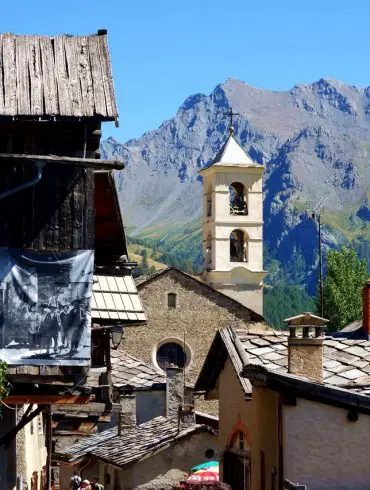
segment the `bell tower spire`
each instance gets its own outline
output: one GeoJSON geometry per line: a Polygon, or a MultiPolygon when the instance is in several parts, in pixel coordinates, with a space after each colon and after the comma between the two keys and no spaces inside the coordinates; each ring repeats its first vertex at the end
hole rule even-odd
{"type": "Polygon", "coordinates": [[[234,136],[233,117],[239,115],[231,110],[226,115],[230,116],[229,136],[211,164],[199,171],[203,178],[203,241],[204,263],[203,277],[209,285],[262,315],[263,311],[263,279],[265,275],[263,268],[263,199],[262,190],[264,166],[253,161],[236,140],[234,136]]]}

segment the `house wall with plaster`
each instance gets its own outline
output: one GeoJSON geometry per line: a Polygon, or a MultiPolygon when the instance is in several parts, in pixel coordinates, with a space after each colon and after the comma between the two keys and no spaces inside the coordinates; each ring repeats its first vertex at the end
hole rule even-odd
{"type": "Polygon", "coordinates": [[[350,422],[347,418],[348,410],[320,403],[298,398],[296,406],[283,406],[283,437],[284,459],[284,478],[304,484],[311,490],[331,489],[352,490],[364,490],[369,488],[370,474],[370,466],[366,457],[369,448],[370,416],[360,413],[356,422],[350,422]]]}

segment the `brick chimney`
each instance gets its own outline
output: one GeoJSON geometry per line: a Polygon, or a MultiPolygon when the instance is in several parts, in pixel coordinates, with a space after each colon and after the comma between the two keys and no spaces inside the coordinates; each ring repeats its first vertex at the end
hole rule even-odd
{"type": "Polygon", "coordinates": [[[179,413],[179,407],[183,405],[184,401],[184,373],[183,369],[176,367],[169,366],[166,370],[166,417],[171,418],[177,418],[179,413]]]}
{"type": "Polygon", "coordinates": [[[122,395],[120,398],[120,404],[121,406],[119,415],[118,426],[118,435],[120,436],[125,429],[136,426],[136,396],[131,394],[132,395],[122,395]]]}
{"type": "Polygon", "coordinates": [[[291,374],[304,377],[313,381],[323,383],[323,343],[324,339],[323,330],[328,320],[319,317],[310,313],[305,313],[300,315],[284,320],[290,330],[290,334],[288,340],[288,372],[291,374]],[[298,333],[298,329],[303,331],[298,333]]]}
{"type": "Polygon", "coordinates": [[[365,284],[363,288],[363,330],[367,340],[370,340],[370,278],[365,284]]]}

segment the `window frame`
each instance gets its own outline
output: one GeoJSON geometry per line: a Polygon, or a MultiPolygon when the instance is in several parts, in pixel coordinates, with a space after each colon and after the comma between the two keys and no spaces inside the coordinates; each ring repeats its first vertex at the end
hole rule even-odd
{"type": "Polygon", "coordinates": [[[152,358],[152,362],[156,369],[162,373],[167,371],[159,365],[157,361],[157,355],[158,351],[162,345],[170,343],[176,343],[185,350],[186,358],[184,367],[186,371],[191,365],[193,361],[193,351],[189,344],[185,341],[184,345],[184,340],[177,337],[169,337],[161,340],[153,346],[151,358],[152,358]]]}

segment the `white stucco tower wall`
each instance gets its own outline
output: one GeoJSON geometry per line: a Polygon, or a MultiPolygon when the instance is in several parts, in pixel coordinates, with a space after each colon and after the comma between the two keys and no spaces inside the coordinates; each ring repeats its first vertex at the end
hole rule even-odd
{"type": "Polygon", "coordinates": [[[203,177],[203,246],[204,266],[203,277],[207,284],[229,296],[263,316],[263,280],[265,273],[263,265],[263,174],[265,167],[252,161],[235,139],[231,129],[229,138],[216,157],[213,163],[199,172],[203,177]],[[230,253],[230,234],[236,230],[242,232],[244,243],[244,255],[237,260],[230,253]],[[238,183],[238,188],[243,189],[244,209],[236,212],[230,205],[230,185],[238,183]]]}

